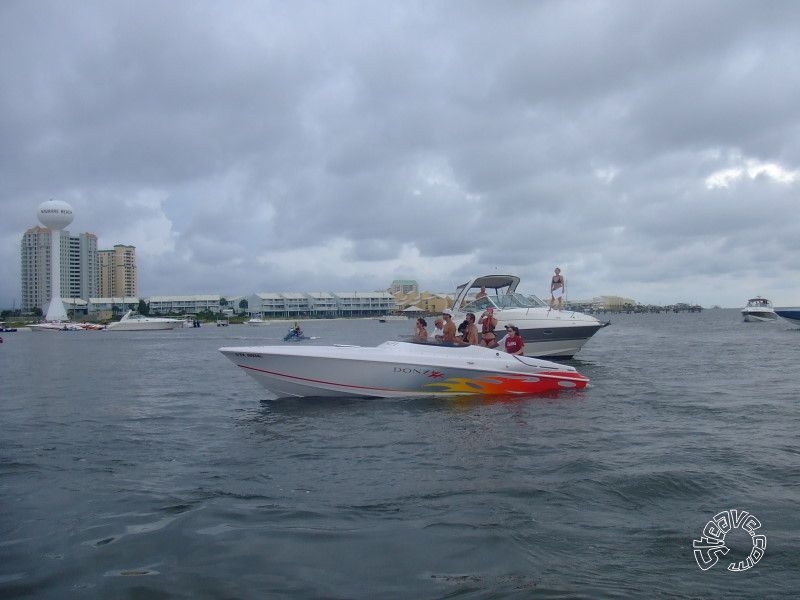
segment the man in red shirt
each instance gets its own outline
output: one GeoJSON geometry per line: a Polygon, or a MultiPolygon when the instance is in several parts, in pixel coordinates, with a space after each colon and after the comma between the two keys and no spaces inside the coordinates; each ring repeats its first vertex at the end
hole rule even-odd
{"type": "Polygon", "coordinates": [[[524,349],[524,341],[519,332],[519,328],[514,325],[510,324],[505,326],[507,334],[504,339],[505,351],[511,354],[518,355],[523,355],[524,349]]]}

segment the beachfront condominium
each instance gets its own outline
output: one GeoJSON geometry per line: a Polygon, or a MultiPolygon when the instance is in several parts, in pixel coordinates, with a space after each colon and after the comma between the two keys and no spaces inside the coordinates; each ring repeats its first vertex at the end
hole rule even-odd
{"type": "Polygon", "coordinates": [[[69,236],[68,268],[69,272],[68,279],[69,288],[62,288],[62,294],[70,298],[77,298],[88,299],[98,291],[98,282],[97,237],[91,233],[83,233],[76,236],[69,236]]]}
{"type": "Polygon", "coordinates": [[[51,298],[51,265],[50,248],[52,234],[60,236],[60,288],[63,297],[80,298],[87,299],[98,294],[97,237],[91,233],[83,233],[73,236],[67,231],[52,231],[48,228],[36,226],[27,230],[23,235],[20,248],[21,274],[22,310],[27,312],[37,308],[45,310],[51,298]]]}
{"type": "Polygon", "coordinates": [[[138,297],[138,285],[135,246],[117,244],[111,250],[98,250],[99,266],[99,296],[107,298],[112,297],[138,297]]]}

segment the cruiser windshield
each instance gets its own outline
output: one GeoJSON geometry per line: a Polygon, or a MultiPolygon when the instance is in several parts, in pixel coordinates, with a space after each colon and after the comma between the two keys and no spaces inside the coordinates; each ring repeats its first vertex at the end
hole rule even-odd
{"type": "Polygon", "coordinates": [[[484,311],[487,307],[493,307],[499,309],[547,307],[547,305],[537,297],[533,295],[527,296],[514,292],[516,293],[490,294],[485,297],[476,300],[468,301],[459,309],[465,312],[473,312],[477,314],[484,311]]]}

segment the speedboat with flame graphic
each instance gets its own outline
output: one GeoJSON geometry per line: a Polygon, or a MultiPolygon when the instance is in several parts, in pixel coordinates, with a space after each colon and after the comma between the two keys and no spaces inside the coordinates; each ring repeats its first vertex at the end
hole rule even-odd
{"type": "Polygon", "coordinates": [[[289,347],[282,346],[228,347],[219,348],[223,354],[255,379],[275,397],[383,397],[541,394],[560,390],[585,388],[589,380],[573,367],[531,357],[512,355],[499,350],[476,346],[453,346],[410,342],[388,341],[376,347],[350,346],[346,345],[289,347]]]}

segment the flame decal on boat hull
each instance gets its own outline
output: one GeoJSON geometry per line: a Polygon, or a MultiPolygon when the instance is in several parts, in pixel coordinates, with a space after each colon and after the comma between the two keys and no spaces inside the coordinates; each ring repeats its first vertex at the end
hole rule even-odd
{"type": "Polygon", "coordinates": [[[453,378],[425,385],[425,389],[434,389],[441,392],[454,393],[492,395],[523,394],[535,394],[563,389],[577,389],[584,388],[590,380],[578,374],[552,373],[540,373],[534,376],[517,377],[495,376],[488,376],[481,378],[453,378]]]}

